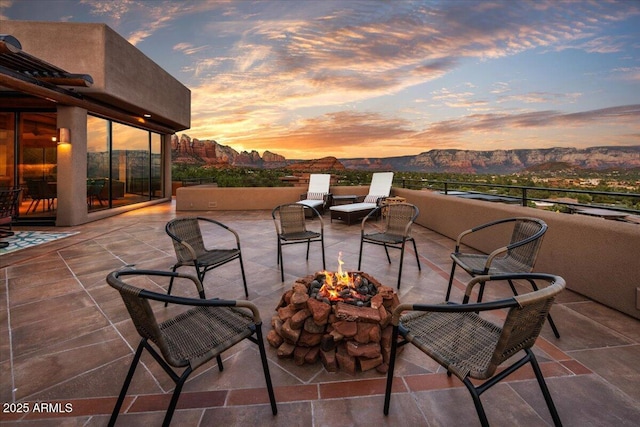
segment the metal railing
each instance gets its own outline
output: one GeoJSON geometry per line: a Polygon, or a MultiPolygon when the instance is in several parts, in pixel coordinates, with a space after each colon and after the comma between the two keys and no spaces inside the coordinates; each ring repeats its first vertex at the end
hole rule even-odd
{"type": "Polygon", "coordinates": [[[181,184],[183,187],[186,186],[192,186],[196,185],[205,184],[215,183],[216,181],[215,177],[206,177],[202,178],[190,178],[181,180],[181,184]]]}
{"type": "Polygon", "coordinates": [[[613,192],[577,189],[555,188],[484,183],[474,182],[448,181],[444,181],[420,179],[404,179],[399,180],[402,188],[415,189],[421,189],[426,188],[442,192],[448,194],[453,191],[465,191],[469,193],[476,194],[497,195],[501,198],[513,200],[513,201],[527,207],[529,202],[550,202],[558,205],[586,207],[595,207],[603,209],[613,210],[635,214],[640,214],[640,210],[616,204],[592,203],[587,204],[546,198],[532,197],[529,192],[541,191],[545,192],[567,194],[582,194],[592,196],[602,196],[620,201],[626,199],[631,199],[631,205],[640,205],[640,194],[636,193],[613,192]],[[471,191],[467,188],[474,188],[505,189],[518,192],[519,196],[507,194],[499,194],[492,192],[471,191]]]}

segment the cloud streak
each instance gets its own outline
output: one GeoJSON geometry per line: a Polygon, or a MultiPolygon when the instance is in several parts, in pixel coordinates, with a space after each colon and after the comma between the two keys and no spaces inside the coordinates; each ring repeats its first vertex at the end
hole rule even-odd
{"type": "MultiPolygon", "coordinates": [[[[520,1],[446,2],[406,1],[291,2],[277,1],[262,2],[198,0],[181,2],[124,0],[106,2],[82,0],[91,17],[104,20],[192,89],[192,127],[186,133],[200,139],[214,139],[238,149],[270,150],[293,158],[313,158],[328,154],[351,157],[380,153],[386,155],[412,154],[435,147],[456,148],[492,147],[513,148],[525,144],[586,146],[611,144],[639,144],[635,93],[640,92],[640,46],[635,28],[640,24],[640,3],[627,1],[595,2],[520,1]]],[[[17,4],[0,0],[0,16],[10,14],[17,4]]]]}

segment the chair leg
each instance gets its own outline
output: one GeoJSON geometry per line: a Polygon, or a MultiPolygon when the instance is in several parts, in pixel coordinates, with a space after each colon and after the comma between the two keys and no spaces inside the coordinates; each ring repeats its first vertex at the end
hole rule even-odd
{"type": "Polygon", "coordinates": [[[562,426],[562,424],[557,411],[543,376],[534,354],[530,349],[525,350],[530,356],[530,362],[542,392],[550,413],[556,427],[562,426]]]}
{"type": "Polygon", "coordinates": [[[177,382],[168,408],[162,425],[164,427],[169,427],[173,415],[183,386],[192,371],[191,367],[188,367],[177,382]]]}
{"type": "Polygon", "coordinates": [[[398,333],[399,329],[397,325],[393,327],[391,346],[389,365],[387,375],[387,379],[385,391],[384,410],[384,415],[388,415],[389,411],[390,402],[393,379],[394,370],[396,358],[397,349],[398,333]]]}
{"type": "Polygon", "coordinates": [[[470,393],[472,397],[478,416],[483,427],[489,427],[488,420],[482,404],[480,398],[479,394],[476,389],[471,382],[467,376],[463,381],[464,385],[466,386],[470,393]]]}
{"type": "Polygon", "coordinates": [[[242,257],[241,253],[239,253],[239,259],[241,271],[243,282],[245,294],[245,297],[249,298],[248,297],[248,291],[246,278],[244,269],[242,257]]]}
{"type": "Polygon", "coordinates": [[[283,256],[283,249],[281,244],[279,240],[278,243],[278,247],[279,261],[281,273],[281,281],[284,282],[284,275],[283,256]]]}
{"type": "Polygon", "coordinates": [[[326,270],[325,253],[324,243],[324,239],[322,235],[320,240],[322,253],[323,266],[323,270],[326,270]]]}
{"type": "MultiPolygon", "coordinates": [[[[172,290],[174,278],[173,275],[170,280],[167,292],[167,295],[170,295],[172,290]]],[[[177,268],[177,264],[172,267],[172,272],[175,272],[177,268]]],[[[165,302],[164,306],[166,307],[168,306],[168,302],[165,302]]]]}
{"type": "Polygon", "coordinates": [[[307,247],[306,256],[306,260],[308,260],[309,256],[309,252],[311,240],[309,240],[311,239],[307,240],[307,247]]]}
{"type": "MultiPolygon", "coordinates": [[[[403,265],[403,261],[405,249],[405,241],[403,241],[401,247],[401,252],[399,265],[398,280],[397,287],[399,291],[401,283],[401,278],[403,265]]],[[[385,245],[385,250],[387,249],[385,245]]]]}
{"type": "Polygon", "coordinates": [[[482,300],[485,286],[485,282],[481,282],[480,285],[479,289],[477,302],[480,303],[482,300]]]}
{"type": "Polygon", "coordinates": [[[114,426],[118,416],[128,389],[140,358],[144,347],[144,338],[140,343],[137,349],[129,370],[124,382],[120,393],[108,424],[109,427],[113,427],[114,426]]]}
{"type": "Polygon", "coordinates": [[[364,241],[361,236],[360,247],[359,255],[358,266],[358,271],[361,271],[361,262],[363,249],[363,245],[364,241]]]}
{"type": "Polygon", "coordinates": [[[256,339],[260,354],[264,375],[273,415],[277,415],[277,409],[274,391],[270,375],[264,342],[262,332],[262,324],[258,324],[260,325],[256,325],[256,339]]]}
{"type": "Polygon", "coordinates": [[[206,299],[204,288],[204,281],[206,273],[206,269],[201,270],[197,263],[197,261],[194,266],[195,267],[198,278],[201,284],[203,289],[199,292],[199,297],[202,299],[206,299]]]}
{"type": "Polygon", "coordinates": [[[556,338],[560,338],[560,335],[558,330],[550,314],[548,312],[547,317],[547,319],[550,326],[556,338]]]}
{"type": "Polygon", "coordinates": [[[222,359],[220,354],[219,353],[216,357],[217,363],[219,368],[219,372],[222,372],[224,369],[222,359]]]}
{"type": "MultiPolygon", "coordinates": [[[[560,335],[558,330],[552,318],[550,313],[547,314],[547,319],[550,326],[551,327],[555,337],[560,339],[560,335]]],[[[533,290],[537,292],[538,288],[534,281],[532,279],[528,279],[528,280],[532,286],[533,290]]],[[[514,288],[514,295],[515,293],[516,292],[514,288]]]]}
{"type": "Polygon", "coordinates": [[[449,301],[450,295],[452,288],[452,287],[456,265],[455,260],[453,263],[452,261],[452,266],[450,276],[447,290],[445,298],[445,301],[449,301]]]}
{"type": "Polygon", "coordinates": [[[416,260],[419,271],[421,271],[421,264],[420,262],[416,244],[415,239],[411,238],[412,244],[413,242],[414,251],[416,258],[416,260]]]}
{"type": "Polygon", "coordinates": [[[389,264],[391,264],[390,255],[389,257],[388,249],[387,245],[383,243],[383,248],[384,246],[385,251],[388,261],[389,264]]]}

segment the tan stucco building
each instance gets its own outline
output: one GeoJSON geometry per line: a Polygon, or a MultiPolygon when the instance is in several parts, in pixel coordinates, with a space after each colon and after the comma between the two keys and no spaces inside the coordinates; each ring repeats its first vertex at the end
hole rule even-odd
{"type": "Polygon", "coordinates": [[[190,90],[105,24],[14,21],[0,21],[0,188],[20,187],[23,191],[17,223],[54,223],[59,226],[76,225],[151,204],[170,200],[171,194],[170,135],[190,127],[190,90]]]}

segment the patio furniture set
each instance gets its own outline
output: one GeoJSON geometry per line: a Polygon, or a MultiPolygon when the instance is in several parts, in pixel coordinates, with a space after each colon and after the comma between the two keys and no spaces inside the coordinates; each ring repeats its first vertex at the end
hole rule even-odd
{"type": "MultiPolygon", "coordinates": [[[[547,224],[535,218],[513,218],[479,226],[461,233],[452,254],[452,267],[445,304],[401,303],[392,313],[392,341],[383,412],[388,415],[398,347],[412,344],[447,369],[447,375],[458,377],[470,392],[481,424],[489,425],[480,397],[482,393],[524,365],[530,363],[555,425],[562,424],[532,349],[546,319],[559,337],[549,313],[555,297],[566,285],[560,276],[532,272],[547,224]],[[461,252],[461,241],[471,233],[492,232],[493,226],[512,224],[511,242],[487,255],[461,252]],[[449,303],[456,265],[473,276],[467,285],[462,303],[449,303]],[[515,295],[495,301],[482,302],[484,287],[507,281],[515,295]],[[485,312],[506,311],[506,318],[500,326],[486,319],[485,312]],[[533,291],[518,295],[514,284],[515,280],[529,282],[533,291]],[[523,350],[525,355],[504,369],[497,368],[523,350]],[[468,302],[477,286],[477,302],[468,302]]],[[[121,270],[110,273],[106,281],[120,293],[141,339],[111,418],[109,425],[114,425],[142,352],[146,349],[176,383],[163,425],[169,425],[183,385],[192,371],[215,358],[219,369],[223,369],[221,353],[247,338],[258,346],[272,413],[278,413],[264,345],[260,313],[252,301],[207,299],[202,283],[206,272],[232,261],[239,259],[246,297],[248,293],[238,233],[219,222],[201,216],[172,219],[165,227],[173,242],[177,260],[171,271],[121,270]],[[204,242],[201,226],[213,226],[227,231],[235,243],[232,247],[214,248],[204,242]],[[164,322],[157,322],[150,300],[187,306],[188,310],[164,322]],[[170,278],[167,295],[138,288],[140,276],[170,278]],[[190,281],[196,288],[200,298],[189,298],[170,295],[175,281],[190,281]],[[196,276],[176,272],[177,268],[190,265],[196,269],[196,276]]],[[[411,241],[415,253],[417,265],[421,268],[415,240],[411,236],[411,227],[420,211],[408,202],[381,206],[380,199],[390,195],[376,183],[371,185],[368,198],[358,204],[366,213],[361,216],[360,269],[364,242],[383,246],[390,264],[388,247],[401,250],[397,287],[400,288],[405,243],[411,241]],[[381,223],[370,233],[367,227],[373,218],[381,218],[381,223]]],[[[277,261],[284,282],[283,245],[307,243],[306,258],[311,242],[319,242],[322,248],[324,270],[324,232],[321,212],[326,206],[328,191],[324,192],[325,180],[315,180],[312,175],[307,196],[303,201],[278,206],[272,211],[277,237],[277,261]],[[311,219],[319,218],[320,231],[307,230],[307,212],[311,212],[311,219]]],[[[349,205],[329,207],[333,219],[349,218],[348,223],[361,214],[355,209],[334,209],[349,205]]],[[[380,174],[375,180],[385,179],[390,188],[389,175],[380,174]]]]}

